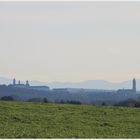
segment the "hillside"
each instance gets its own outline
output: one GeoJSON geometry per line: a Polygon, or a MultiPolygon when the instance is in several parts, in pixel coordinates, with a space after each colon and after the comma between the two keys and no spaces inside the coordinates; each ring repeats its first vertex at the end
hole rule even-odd
{"type": "MultiPolygon", "coordinates": [[[[129,90],[132,86],[132,80],[125,81],[121,82],[111,82],[103,80],[91,80],[83,81],[75,83],[71,82],[51,82],[47,83],[35,80],[33,81],[29,81],[30,85],[35,86],[47,85],[48,86],[51,88],[76,88],[93,89],[98,89],[115,90],[124,88],[126,89],[128,88],[129,90]]],[[[7,78],[3,77],[0,77],[0,84],[7,84],[7,85],[11,83],[12,83],[12,79],[7,78]]],[[[140,90],[140,79],[136,79],[137,83],[137,90],[140,90]]],[[[25,83],[25,81],[21,81],[21,83],[25,83]]]]}
{"type": "Polygon", "coordinates": [[[140,138],[140,108],[134,108],[112,107],[101,106],[81,105],[77,105],[55,104],[35,103],[19,102],[8,102],[0,101],[0,138],[140,138]]]}

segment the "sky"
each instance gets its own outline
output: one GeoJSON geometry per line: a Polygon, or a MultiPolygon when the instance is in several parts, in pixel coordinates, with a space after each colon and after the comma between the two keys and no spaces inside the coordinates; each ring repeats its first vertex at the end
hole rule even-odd
{"type": "Polygon", "coordinates": [[[98,2],[92,1],[94,2],[0,2],[0,76],[11,78],[15,77],[15,78],[23,80],[38,80],[46,82],[58,81],[63,82],[67,81],[72,82],[77,82],[87,80],[106,80],[114,82],[123,81],[134,78],[139,79],[140,77],[140,2],[98,2]]]}

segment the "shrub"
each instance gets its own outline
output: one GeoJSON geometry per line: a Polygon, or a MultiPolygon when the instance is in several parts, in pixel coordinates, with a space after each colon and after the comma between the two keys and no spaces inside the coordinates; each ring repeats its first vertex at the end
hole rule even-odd
{"type": "Polygon", "coordinates": [[[82,103],[79,101],[75,101],[73,100],[69,101],[68,99],[67,103],[70,104],[75,104],[80,105],[82,103]]]}
{"type": "Polygon", "coordinates": [[[47,98],[44,98],[44,103],[48,103],[48,102],[47,98]]]}
{"type": "Polygon", "coordinates": [[[39,98],[32,98],[27,101],[29,102],[42,102],[43,99],[39,98]]]}
{"type": "Polygon", "coordinates": [[[127,99],[129,100],[122,101],[118,103],[117,103],[113,106],[120,106],[133,107],[140,107],[140,102],[132,99],[127,99]]]}
{"type": "Polygon", "coordinates": [[[104,102],[102,102],[102,106],[106,106],[106,103],[104,102]]]}
{"type": "Polygon", "coordinates": [[[12,96],[4,96],[0,99],[2,100],[9,101],[13,101],[14,100],[12,96]]]}

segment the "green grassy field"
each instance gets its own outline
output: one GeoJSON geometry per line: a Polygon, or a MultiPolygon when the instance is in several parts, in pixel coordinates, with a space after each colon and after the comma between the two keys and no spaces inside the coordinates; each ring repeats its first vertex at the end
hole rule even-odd
{"type": "Polygon", "coordinates": [[[140,108],[110,107],[102,106],[82,105],[78,105],[56,104],[34,103],[14,102],[8,102],[0,101],[0,138],[140,138],[140,108]]]}

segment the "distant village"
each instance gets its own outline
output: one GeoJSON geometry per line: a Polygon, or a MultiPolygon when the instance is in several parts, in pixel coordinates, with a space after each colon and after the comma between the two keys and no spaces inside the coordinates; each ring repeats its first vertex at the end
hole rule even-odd
{"type": "Polygon", "coordinates": [[[57,103],[69,101],[74,101],[79,102],[83,104],[95,104],[99,105],[103,103],[104,102],[109,105],[112,105],[118,102],[123,101],[130,99],[132,99],[136,100],[140,99],[139,95],[136,89],[136,82],[135,77],[132,81],[132,88],[128,89],[109,90],[99,89],[101,90],[91,89],[86,89],[64,88],[50,89],[49,86],[31,86],[28,80],[24,82],[26,83],[25,84],[21,83],[21,81],[14,78],[12,82],[12,84],[6,85],[0,85],[0,98],[2,98],[6,96],[10,96],[11,97],[15,100],[20,101],[40,101],[44,100],[44,98],[51,102],[55,102],[57,103]]]}

